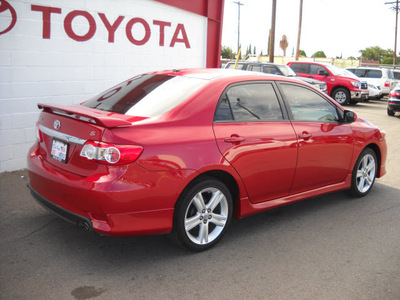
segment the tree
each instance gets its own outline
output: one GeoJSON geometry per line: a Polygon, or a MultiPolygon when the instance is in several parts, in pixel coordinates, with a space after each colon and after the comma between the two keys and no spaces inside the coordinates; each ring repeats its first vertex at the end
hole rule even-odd
{"type": "Polygon", "coordinates": [[[307,56],[304,50],[299,50],[299,55],[304,57],[308,57],[307,56]]]}
{"type": "Polygon", "coordinates": [[[356,60],[356,58],[352,56],[348,57],[348,60],[356,60]]]}
{"type": "Polygon", "coordinates": [[[235,57],[235,52],[234,54],[231,48],[226,46],[222,46],[221,49],[221,54],[222,58],[226,58],[231,59],[235,57]]]}
{"type": "Polygon", "coordinates": [[[326,56],[324,52],[322,51],[318,51],[316,52],[311,56],[314,58],[326,58],[326,56]]]}
{"type": "Polygon", "coordinates": [[[369,47],[363,50],[358,51],[362,54],[362,58],[365,59],[369,60],[373,60],[377,61],[381,63],[383,59],[387,57],[391,57],[393,60],[394,55],[393,50],[389,49],[385,50],[378,46],[373,46],[375,47],[369,47]]]}
{"type": "Polygon", "coordinates": [[[288,43],[286,35],[284,35],[283,34],[282,39],[280,42],[280,47],[283,51],[283,55],[285,58],[286,54],[286,50],[288,46],[288,43]]]}

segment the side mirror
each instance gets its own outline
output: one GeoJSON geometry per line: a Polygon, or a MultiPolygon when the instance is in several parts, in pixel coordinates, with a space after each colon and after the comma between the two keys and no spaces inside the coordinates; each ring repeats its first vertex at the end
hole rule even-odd
{"type": "Polygon", "coordinates": [[[344,123],[348,123],[347,124],[355,122],[357,120],[357,116],[356,113],[350,110],[345,110],[344,113],[344,123]]]}
{"type": "Polygon", "coordinates": [[[318,75],[325,76],[329,76],[329,73],[327,71],[323,70],[319,70],[318,73],[318,75]]]}

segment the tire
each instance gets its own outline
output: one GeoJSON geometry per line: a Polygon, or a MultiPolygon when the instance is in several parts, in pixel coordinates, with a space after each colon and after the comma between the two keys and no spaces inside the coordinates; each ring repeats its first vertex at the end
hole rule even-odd
{"type": "Polygon", "coordinates": [[[395,112],[389,108],[387,108],[387,114],[390,116],[394,116],[395,114],[395,112]]]}
{"type": "Polygon", "coordinates": [[[368,194],[372,188],[374,184],[377,172],[378,166],[377,157],[374,151],[369,148],[365,148],[362,152],[357,160],[352,173],[352,179],[350,191],[351,194],[356,197],[362,197],[368,194]]]}
{"type": "Polygon", "coordinates": [[[341,105],[346,105],[350,103],[350,93],[347,89],[343,88],[337,88],[332,94],[332,98],[338,103],[341,105]]]}
{"type": "Polygon", "coordinates": [[[206,177],[196,183],[183,192],[179,199],[175,209],[173,234],[174,240],[187,249],[198,252],[206,250],[212,247],[221,239],[227,228],[231,220],[233,207],[232,198],[228,188],[220,181],[213,178],[206,177]]]}

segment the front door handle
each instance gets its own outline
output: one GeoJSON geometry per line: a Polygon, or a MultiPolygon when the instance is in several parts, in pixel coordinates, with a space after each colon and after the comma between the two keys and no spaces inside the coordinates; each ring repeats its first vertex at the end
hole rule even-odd
{"type": "Polygon", "coordinates": [[[237,135],[231,135],[231,137],[228,137],[224,139],[225,142],[230,143],[239,143],[245,141],[245,138],[237,135]]]}

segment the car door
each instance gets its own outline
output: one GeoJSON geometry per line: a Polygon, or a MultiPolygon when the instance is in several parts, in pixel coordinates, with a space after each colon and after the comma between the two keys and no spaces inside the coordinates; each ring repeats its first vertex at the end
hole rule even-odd
{"type": "Polygon", "coordinates": [[[276,87],[272,82],[249,82],[230,85],[220,98],[216,111],[213,127],[217,143],[222,155],[235,169],[242,179],[251,202],[256,203],[281,197],[288,195],[294,177],[297,158],[297,142],[296,135],[286,113],[282,108],[282,103],[278,98],[275,91],[276,87]]]}
{"type": "Polygon", "coordinates": [[[284,97],[294,129],[298,139],[298,159],[296,173],[291,191],[291,194],[298,193],[345,181],[349,173],[353,150],[353,138],[351,125],[342,123],[339,109],[325,97],[319,93],[307,87],[289,83],[280,83],[279,87],[284,97]]]}

